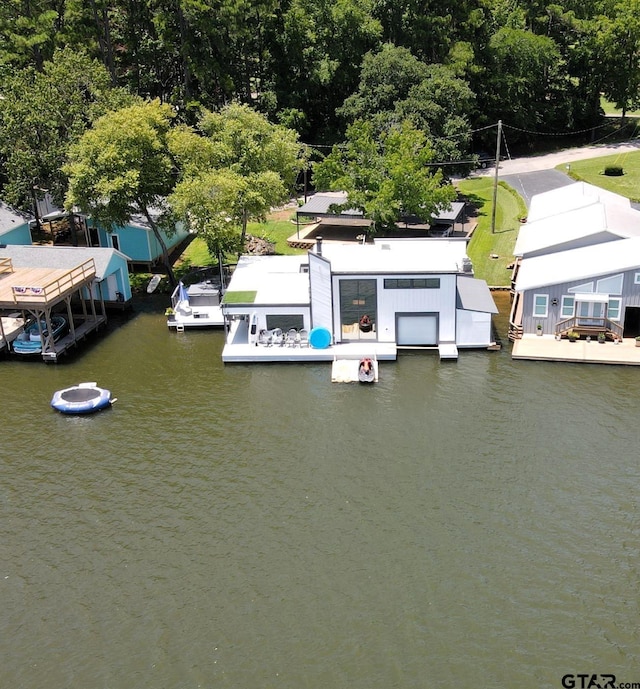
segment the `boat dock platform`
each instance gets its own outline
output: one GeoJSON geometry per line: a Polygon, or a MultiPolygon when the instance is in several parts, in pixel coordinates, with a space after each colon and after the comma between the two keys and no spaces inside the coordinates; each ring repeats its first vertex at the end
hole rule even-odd
{"type": "MultiPolygon", "coordinates": [[[[332,369],[332,373],[331,378],[332,382],[343,383],[359,382],[359,371],[361,359],[357,358],[349,359],[343,358],[339,359],[337,358],[333,360],[332,369]]],[[[373,382],[378,382],[378,363],[376,359],[372,357],[371,362],[374,374],[373,382]]]]}

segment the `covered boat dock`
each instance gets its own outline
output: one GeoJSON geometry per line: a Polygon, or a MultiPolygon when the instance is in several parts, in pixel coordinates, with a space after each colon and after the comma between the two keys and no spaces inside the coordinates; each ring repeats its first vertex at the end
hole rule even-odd
{"type": "Polygon", "coordinates": [[[15,321],[19,318],[24,323],[32,320],[46,322],[47,332],[44,337],[41,356],[46,361],[57,361],[58,357],[89,333],[104,324],[107,319],[103,300],[97,301],[92,295],[91,286],[96,276],[96,267],[93,259],[86,260],[70,268],[26,267],[15,267],[10,257],[0,257],[0,312],[9,314],[0,321],[0,346],[9,349],[11,340],[18,334],[14,329],[10,336],[3,331],[4,324],[11,318],[15,321]],[[54,342],[51,325],[52,313],[59,313],[67,318],[69,325],[69,333],[54,342]]]}

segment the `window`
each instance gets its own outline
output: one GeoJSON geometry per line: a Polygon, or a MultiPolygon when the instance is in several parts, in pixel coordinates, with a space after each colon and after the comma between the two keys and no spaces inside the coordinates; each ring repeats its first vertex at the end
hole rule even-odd
{"type": "Polygon", "coordinates": [[[272,330],[279,327],[283,332],[287,332],[290,329],[294,328],[298,331],[304,327],[304,319],[302,314],[279,314],[277,315],[266,315],[266,321],[267,329],[272,330]]]}
{"type": "Polygon", "coordinates": [[[621,298],[610,298],[608,303],[607,316],[610,320],[620,320],[621,302],[621,298]]]}
{"type": "Polygon", "coordinates": [[[594,283],[590,282],[586,283],[569,288],[568,291],[570,293],[590,293],[594,291],[594,283]]]}
{"type": "Polygon", "coordinates": [[[614,276],[602,279],[597,281],[596,292],[603,294],[622,294],[623,278],[623,274],[619,274],[614,276]]]}
{"type": "Polygon", "coordinates": [[[575,298],[572,296],[563,296],[561,304],[561,318],[571,318],[574,314],[574,308],[575,298]]]}
{"type": "Polygon", "coordinates": [[[634,278],[634,284],[640,284],[640,273],[635,273],[634,278]]]}
{"type": "Polygon", "coordinates": [[[346,340],[367,338],[372,339],[376,338],[377,304],[377,281],[373,279],[342,279],[339,284],[340,296],[340,319],[342,332],[341,337],[346,340]]]}
{"type": "Polygon", "coordinates": [[[537,317],[547,317],[548,313],[548,295],[544,294],[535,294],[534,297],[533,315],[537,317]]]}
{"type": "Polygon", "coordinates": [[[412,279],[405,278],[401,279],[384,279],[384,289],[440,289],[440,278],[416,278],[412,279]]]}
{"type": "Polygon", "coordinates": [[[111,233],[111,243],[112,247],[116,250],[120,250],[119,241],[119,236],[116,234],[111,233]]]}

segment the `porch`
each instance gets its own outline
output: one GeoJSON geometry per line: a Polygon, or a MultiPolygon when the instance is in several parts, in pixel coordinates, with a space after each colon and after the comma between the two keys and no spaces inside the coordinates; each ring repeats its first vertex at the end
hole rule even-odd
{"type": "Polygon", "coordinates": [[[637,347],[635,338],[624,338],[616,343],[609,341],[600,344],[594,336],[591,340],[581,339],[573,342],[565,338],[557,339],[551,335],[538,336],[534,335],[526,335],[514,341],[512,347],[512,358],[524,360],[569,362],[603,364],[630,365],[640,365],[640,347],[637,347]]]}

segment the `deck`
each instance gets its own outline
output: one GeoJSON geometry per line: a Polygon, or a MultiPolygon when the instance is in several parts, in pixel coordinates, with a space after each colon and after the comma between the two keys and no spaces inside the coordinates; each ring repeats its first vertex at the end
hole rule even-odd
{"type": "Polygon", "coordinates": [[[296,363],[325,361],[330,363],[335,359],[353,359],[357,360],[366,357],[380,361],[384,360],[391,361],[397,359],[397,346],[393,343],[383,343],[368,341],[363,341],[335,344],[323,349],[317,349],[310,346],[269,346],[249,344],[246,322],[237,320],[232,326],[229,338],[222,351],[222,360],[226,363],[252,363],[256,362],[265,363],[296,363]]]}
{"type": "Polygon", "coordinates": [[[568,362],[626,365],[640,365],[640,347],[636,347],[636,338],[624,338],[621,343],[615,344],[611,341],[601,344],[594,338],[589,342],[584,338],[571,343],[568,339],[556,340],[553,336],[547,335],[540,337],[533,335],[523,337],[513,342],[512,353],[512,358],[524,360],[568,362]]]}

